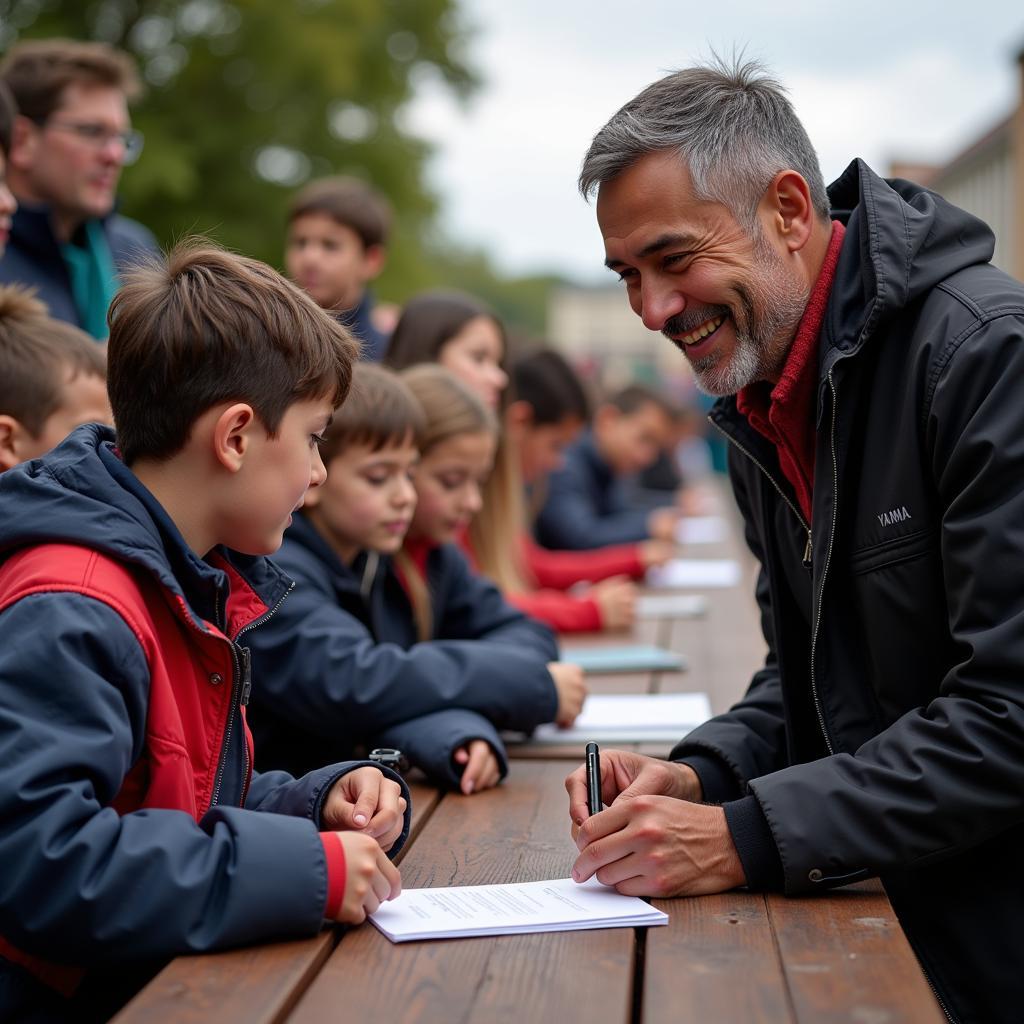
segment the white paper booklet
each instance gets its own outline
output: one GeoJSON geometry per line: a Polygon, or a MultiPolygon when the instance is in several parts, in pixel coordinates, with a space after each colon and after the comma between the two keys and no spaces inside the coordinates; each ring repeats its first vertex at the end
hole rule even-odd
{"type": "Polygon", "coordinates": [[[392,942],[619,927],[653,926],[667,924],[669,916],[636,897],[624,896],[592,879],[582,885],[568,879],[520,883],[439,888],[405,889],[396,900],[385,903],[370,917],[371,922],[392,942]]]}
{"type": "Polygon", "coordinates": [[[530,738],[531,742],[549,744],[580,744],[582,757],[583,744],[591,740],[601,743],[648,742],[676,742],[712,716],[707,693],[679,693],[675,694],[619,694],[611,695],[591,694],[586,698],[583,709],[573,725],[566,729],[550,724],[539,726],[530,738]]]}
{"type": "Polygon", "coordinates": [[[726,541],[728,534],[728,523],[722,516],[686,516],[677,520],[675,530],[675,539],[677,543],[686,545],[711,544],[726,541]]]}
{"type": "Polygon", "coordinates": [[[686,619],[703,617],[709,608],[707,598],[698,594],[646,594],[636,598],[635,611],[639,619],[686,619]]]}
{"type": "Polygon", "coordinates": [[[741,576],[740,564],[734,560],[708,559],[673,559],[661,566],[652,567],[647,571],[646,582],[651,587],[668,589],[675,588],[723,588],[733,586],[739,583],[741,576]]]}

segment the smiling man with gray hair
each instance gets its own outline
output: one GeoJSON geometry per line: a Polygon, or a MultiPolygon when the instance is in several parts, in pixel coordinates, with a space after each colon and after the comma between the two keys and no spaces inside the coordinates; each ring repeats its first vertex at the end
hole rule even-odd
{"type": "Polygon", "coordinates": [[[609,267],[621,277],[633,311],[682,350],[702,390],[720,397],[710,416],[730,442],[730,473],[750,546],[760,565],[757,593],[769,654],[739,704],[685,737],[667,763],[620,751],[602,751],[604,811],[589,817],[582,768],[566,780],[579,854],[573,877],[596,877],[626,893],[663,896],[718,892],[740,885],[801,895],[879,876],[948,1017],[967,1022],[1017,1021],[1024,996],[1024,948],[1018,938],[1024,903],[1024,506],[1024,401],[1024,287],[990,265],[995,239],[983,223],[915,183],[883,180],[859,159],[826,191],[813,147],[780,86],[755,62],[715,63],[670,74],[627,103],[596,136],[582,166],[581,192],[594,194],[609,267]]]}

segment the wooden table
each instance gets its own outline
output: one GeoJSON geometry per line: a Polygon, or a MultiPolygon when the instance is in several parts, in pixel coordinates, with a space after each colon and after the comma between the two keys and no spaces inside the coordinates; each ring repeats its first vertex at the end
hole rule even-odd
{"type": "MultiPolygon", "coordinates": [[[[116,1019],[119,1024],[155,1024],[215,1021],[219,1024],[318,1024],[325,1021],[450,1022],[548,1022],[706,1024],[741,1022],[891,1024],[945,1020],[878,884],[867,883],[812,898],[794,899],[738,891],[716,896],[654,902],[671,916],[668,927],[554,933],[392,945],[369,924],[351,930],[329,929],[312,939],[174,960],[116,1019]]],[[[502,788],[466,797],[415,787],[415,830],[400,862],[404,886],[411,887],[539,880],[567,876],[576,852],[569,835],[564,761],[518,761],[502,788]]]]}

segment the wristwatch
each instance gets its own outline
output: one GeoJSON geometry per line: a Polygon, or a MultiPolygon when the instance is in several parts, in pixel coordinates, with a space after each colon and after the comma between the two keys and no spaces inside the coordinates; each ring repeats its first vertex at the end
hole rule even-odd
{"type": "Polygon", "coordinates": [[[407,758],[403,755],[402,751],[395,748],[375,748],[367,755],[368,759],[400,773],[407,771],[410,766],[407,758]]]}

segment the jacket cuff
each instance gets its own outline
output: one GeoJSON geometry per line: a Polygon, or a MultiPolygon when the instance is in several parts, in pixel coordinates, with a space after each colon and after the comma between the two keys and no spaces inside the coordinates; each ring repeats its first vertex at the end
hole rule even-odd
{"type": "Polygon", "coordinates": [[[676,760],[692,768],[701,782],[703,802],[721,804],[741,797],[741,790],[735,776],[730,768],[720,760],[711,755],[694,752],[676,760]]]}
{"type": "Polygon", "coordinates": [[[347,868],[344,850],[340,837],[336,832],[320,832],[319,836],[324,850],[327,872],[327,893],[324,913],[324,917],[331,920],[336,920],[343,902],[347,878],[347,868]]]}
{"type": "Polygon", "coordinates": [[[747,885],[750,889],[782,891],[784,879],[781,859],[766,818],[756,797],[749,795],[741,799],[725,803],[723,807],[729,829],[746,877],[747,885]]]}

